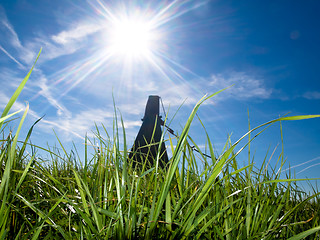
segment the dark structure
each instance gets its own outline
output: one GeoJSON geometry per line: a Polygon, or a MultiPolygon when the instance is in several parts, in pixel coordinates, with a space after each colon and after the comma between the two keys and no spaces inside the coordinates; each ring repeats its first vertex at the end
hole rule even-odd
{"type": "MultiPolygon", "coordinates": [[[[159,146],[162,133],[161,126],[164,122],[159,115],[159,96],[149,96],[145,111],[145,114],[142,120],[143,122],[141,127],[136,138],[133,146],[129,155],[129,158],[133,160],[133,167],[142,167],[146,160],[147,161],[146,166],[147,168],[154,165],[156,160],[157,155],[159,150],[159,146]]],[[[161,150],[159,160],[159,166],[163,168],[168,162],[168,156],[166,150],[165,144],[163,141],[161,144],[161,150]]]]}

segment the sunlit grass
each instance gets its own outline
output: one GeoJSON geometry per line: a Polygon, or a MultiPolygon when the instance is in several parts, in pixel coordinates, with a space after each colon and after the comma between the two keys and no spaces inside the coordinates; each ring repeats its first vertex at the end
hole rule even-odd
{"type": "MultiPolygon", "coordinates": [[[[160,169],[156,160],[154,166],[146,166],[141,169],[133,169],[132,162],[128,157],[128,151],[122,119],[118,119],[115,112],[113,134],[97,131],[95,140],[86,138],[85,147],[85,156],[79,156],[74,152],[67,152],[59,140],[61,151],[42,146],[34,146],[29,143],[32,127],[24,141],[18,143],[18,136],[28,109],[26,109],[15,134],[4,135],[8,122],[1,130],[2,138],[0,142],[0,239],[186,239],[301,239],[307,236],[311,239],[319,239],[320,222],[319,215],[319,191],[315,188],[313,194],[309,195],[301,191],[289,173],[285,179],[279,179],[283,163],[283,152],[275,159],[278,165],[272,166],[264,159],[262,165],[257,168],[250,159],[246,167],[238,167],[236,157],[246,147],[250,147],[251,133],[258,135],[269,125],[279,121],[296,120],[318,117],[320,115],[287,117],[279,118],[252,129],[234,144],[227,139],[223,152],[212,160],[201,154],[195,155],[189,143],[188,131],[198,109],[204,101],[218,93],[200,100],[191,113],[175,145],[170,138],[167,144],[173,153],[167,169],[160,169]],[[91,146],[95,142],[99,143],[99,151],[91,146]],[[36,154],[40,149],[47,154],[36,154]],[[32,155],[25,150],[32,149],[32,155]]],[[[8,120],[7,114],[31,74],[31,70],[5,109],[0,120],[1,124],[8,120]]],[[[209,136],[207,136],[209,153],[214,157],[214,151],[209,136]]]]}

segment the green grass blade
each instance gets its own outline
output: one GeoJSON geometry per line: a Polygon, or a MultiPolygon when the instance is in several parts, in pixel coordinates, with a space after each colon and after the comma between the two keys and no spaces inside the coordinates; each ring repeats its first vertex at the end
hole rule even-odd
{"type": "Polygon", "coordinates": [[[34,235],[33,234],[32,240],[34,240],[38,239],[39,236],[45,223],[45,221],[43,221],[41,225],[42,226],[39,226],[37,230],[34,235]]]}
{"type": "Polygon", "coordinates": [[[34,156],[32,156],[24,171],[23,172],[22,176],[20,178],[15,190],[15,194],[17,193],[22,183],[25,179],[28,173],[32,163],[33,163],[34,159],[34,156]]]}
{"type": "Polygon", "coordinates": [[[2,123],[7,119],[18,113],[22,111],[22,110],[22,109],[15,112],[4,117],[1,117],[0,119],[0,123],[2,123]]]}
{"type": "Polygon", "coordinates": [[[171,202],[170,191],[167,196],[166,201],[165,216],[166,226],[170,232],[171,231],[172,231],[171,223],[172,223],[171,206],[171,202]]]}
{"type": "Polygon", "coordinates": [[[19,125],[15,136],[12,143],[9,154],[7,163],[6,164],[4,172],[0,185],[0,199],[2,199],[2,205],[0,210],[0,214],[2,214],[3,209],[4,211],[4,206],[6,203],[6,197],[3,198],[3,196],[6,196],[6,192],[8,191],[9,181],[12,168],[15,164],[15,154],[18,137],[29,108],[29,105],[27,105],[26,108],[19,125]]]}
{"type": "Polygon", "coordinates": [[[320,231],[320,226],[315,227],[313,228],[298,234],[288,239],[289,240],[298,240],[303,239],[314,233],[318,231],[320,231]]]}
{"type": "MultiPolygon", "coordinates": [[[[25,85],[29,78],[38,59],[41,53],[42,49],[43,48],[41,48],[34,63],[34,64],[31,69],[23,80],[18,87],[10,99],[5,108],[1,116],[1,118],[6,117],[8,113],[16,100],[20,94],[25,85]]],[[[0,121],[0,129],[1,129],[3,122],[0,121]]]]}
{"type": "Polygon", "coordinates": [[[73,169],[72,171],[73,171],[75,178],[75,180],[77,184],[78,190],[79,190],[82,201],[83,209],[87,215],[90,215],[89,210],[88,204],[86,199],[86,195],[82,185],[81,182],[80,178],[77,172],[73,169]]]}

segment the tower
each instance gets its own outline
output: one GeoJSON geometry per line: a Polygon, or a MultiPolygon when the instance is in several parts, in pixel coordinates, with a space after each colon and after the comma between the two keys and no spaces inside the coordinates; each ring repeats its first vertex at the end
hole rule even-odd
{"type": "MultiPolygon", "coordinates": [[[[147,168],[151,166],[155,163],[159,147],[161,136],[162,136],[161,125],[163,125],[163,121],[159,115],[159,101],[160,97],[158,96],[151,95],[148,99],[145,111],[145,114],[142,120],[143,122],[135,140],[134,144],[128,157],[133,160],[133,167],[137,166],[140,167],[147,161],[149,161],[146,164],[147,168]]],[[[168,161],[168,156],[166,150],[165,143],[162,141],[161,146],[159,161],[159,166],[164,168],[168,161]]]]}

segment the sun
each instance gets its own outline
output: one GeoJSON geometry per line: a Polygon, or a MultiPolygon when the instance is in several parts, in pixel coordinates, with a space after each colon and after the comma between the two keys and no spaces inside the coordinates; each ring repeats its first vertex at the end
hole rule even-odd
{"type": "Polygon", "coordinates": [[[142,19],[137,17],[132,16],[130,17],[116,19],[112,24],[109,30],[108,37],[108,47],[111,54],[127,58],[148,58],[156,49],[156,43],[159,39],[159,35],[154,27],[151,22],[146,19],[142,19]]]}

